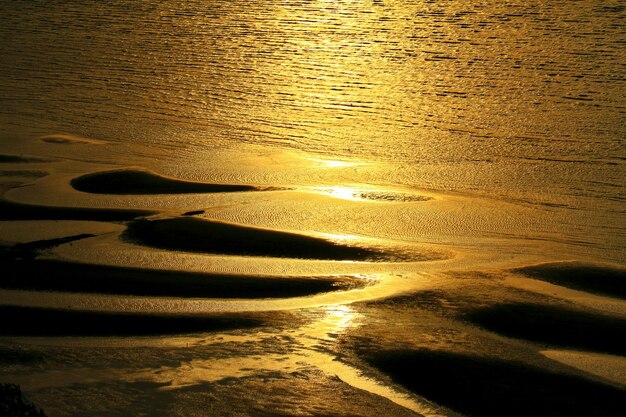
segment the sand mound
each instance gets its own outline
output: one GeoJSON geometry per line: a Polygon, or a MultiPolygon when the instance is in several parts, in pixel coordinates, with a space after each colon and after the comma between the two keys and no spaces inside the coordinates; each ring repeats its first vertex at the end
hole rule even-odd
{"type": "Polygon", "coordinates": [[[571,263],[548,263],[520,268],[514,269],[513,272],[535,279],[541,280],[573,289],[591,292],[596,294],[626,299],[626,269],[624,269],[570,262],[571,263]]]}
{"type": "Polygon", "coordinates": [[[43,158],[13,155],[0,154],[0,163],[35,163],[52,162],[52,160],[43,158]]]}
{"type": "Polygon", "coordinates": [[[139,219],[131,223],[123,236],[130,241],[149,246],[166,249],[217,254],[326,260],[346,260],[363,261],[386,260],[394,258],[394,254],[371,248],[345,245],[328,240],[299,234],[240,225],[236,224],[190,217],[153,220],[139,219]]]}
{"type": "Polygon", "coordinates": [[[623,416],[624,391],[573,376],[558,373],[529,366],[522,363],[456,353],[424,350],[393,350],[373,354],[367,359],[370,363],[389,375],[394,380],[420,395],[469,416],[584,416],[623,416]]]}
{"type": "Polygon", "coordinates": [[[488,330],[508,336],[551,345],[621,355],[626,354],[626,340],[616,336],[622,334],[626,334],[626,320],[601,314],[596,314],[571,308],[527,303],[511,303],[509,304],[500,304],[471,311],[464,316],[467,320],[488,330]]]}
{"type": "Polygon", "coordinates": [[[132,169],[119,170],[93,173],[81,176],[71,181],[72,187],[79,191],[98,194],[131,195],[173,194],[202,193],[239,192],[246,191],[259,191],[264,189],[246,185],[214,184],[185,181],[166,177],[147,171],[132,169]]]}
{"type": "Polygon", "coordinates": [[[153,211],[133,209],[114,209],[92,208],[65,207],[34,205],[21,203],[0,199],[0,220],[82,220],[105,221],[128,221],[139,217],[157,214],[153,211]]]}
{"type": "Polygon", "coordinates": [[[178,271],[169,271],[94,265],[49,260],[27,259],[23,256],[19,259],[7,259],[0,261],[0,267],[4,272],[0,282],[0,288],[31,290],[147,296],[226,298],[272,298],[306,296],[326,292],[351,289],[364,286],[367,281],[353,276],[262,276],[197,273],[178,271]]]}
{"type": "Polygon", "coordinates": [[[260,325],[264,322],[257,318],[242,314],[186,315],[188,316],[172,315],[124,314],[38,308],[9,306],[0,306],[0,315],[13,318],[0,326],[0,335],[13,336],[64,336],[79,335],[83,336],[181,334],[204,331],[219,331],[244,328],[252,328],[260,325]]]}

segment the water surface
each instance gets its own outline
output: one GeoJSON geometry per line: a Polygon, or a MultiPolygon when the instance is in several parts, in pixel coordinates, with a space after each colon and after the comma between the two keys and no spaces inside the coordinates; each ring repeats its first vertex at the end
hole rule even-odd
{"type": "MultiPolygon", "coordinates": [[[[252,415],[259,412],[293,415],[303,410],[309,414],[457,415],[445,404],[435,404],[427,391],[406,391],[436,376],[414,372],[398,378],[371,365],[386,352],[402,351],[405,357],[472,362],[467,353],[479,355],[497,371],[509,360],[542,369],[536,375],[573,372],[526,340],[504,339],[463,321],[468,310],[502,304],[558,306],[569,302],[593,319],[599,312],[623,318],[624,304],[608,285],[600,295],[587,294],[585,281],[604,270],[621,280],[626,256],[625,192],[626,184],[626,2],[619,0],[564,1],[282,1],[0,1],[0,215],[0,260],[17,271],[52,264],[56,275],[97,264],[99,290],[80,292],[82,281],[60,287],[46,281],[47,292],[20,290],[18,275],[0,291],[3,309],[51,308],[81,319],[98,317],[111,335],[119,313],[172,315],[183,321],[204,314],[247,314],[261,327],[198,332],[174,337],[1,337],[0,357],[36,357],[44,361],[9,363],[0,376],[17,383],[53,415],[80,415],[88,404],[74,404],[71,398],[89,398],[97,416],[122,415],[130,409],[154,416],[166,409],[169,415],[252,415]],[[194,297],[191,286],[173,292],[187,298],[170,297],[160,289],[122,291],[107,283],[107,275],[116,269],[148,279],[152,271],[162,279],[183,271],[198,280],[229,276],[234,283],[258,279],[239,300],[236,287],[217,284],[228,297],[194,297]],[[306,296],[308,285],[280,295],[280,277],[296,285],[322,277],[328,292],[306,296]],[[288,237],[289,245],[312,241],[333,253],[315,257],[306,247],[282,250],[275,237],[288,237]],[[155,228],[135,240],[124,239],[144,215],[155,228]],[[253,296],[250,289],[271,280],[272,300],[253,296]],[[214,228],[226,223],[230,250],[223,252],[214,228]],[[515,274],[527,267],[552,286],[515,274]],[[170,224],[179,244],[155,229],[170,224]],[[552,266],[573,276],[543,276],[552,266]],[[340,255],[351,252],[384,253],[378,257],[340,255]],[[253,239],[261,239],[263,250],[249,251],[253,239]],[[334,281],[359,282],[352,287],[332,287],[334,281]]],[[[615,385],[619,370],[606,377],[589,375],[583,366],[576,376],[615,385]]],[[[606,360],[597,353],[581,352],[589,363],[606,360]]],[[[483,413],[462,400],[462,411],[483,413]]]]}

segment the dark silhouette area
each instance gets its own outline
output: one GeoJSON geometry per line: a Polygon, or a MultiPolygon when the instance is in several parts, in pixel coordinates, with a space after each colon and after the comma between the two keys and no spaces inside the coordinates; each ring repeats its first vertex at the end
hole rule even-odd
{"type": "Polygon", "coordinates": [[[578,263],[548,263],[515,269],[512,271],[529,277],[574,289],[617,298],[626,299],[626,269],[614,268],[603,266],[597,266],[578,263]]]}
{"type": "Polygon", "coordinates": [[[4,383],[0,383],[0,416],[5,417],[46,417],[44,411],[35,406],[29,399],[24,396],[19,385],[4,383]]]}
{"type": "Polygon", "coordinates": [[[500,304],[472,311],[464,315],[465,319],[483,328],[509,337],[523,339],[538,343],[547,344],[556,346],[622,355],[626,354],[626,339],[620,336],[626,333],[626,320],[614,317],[564,307],[525,303],[512,303],[508,304],[500,304]]]}
{"type": "Polygon", "coordinates": [[[181,334],[199,332],[206,332],[253,328],[262,325],[264,321],[249,314],[238,313],[228,314],[198,315],[140,314],[96,312],[66,309],[56,309],[10,306],[0,306],[0,315],[7,318],[0,327],[0,335],[5,336],[116,336],[181,334]]]}
{"type": "Polygon", "coordinates": [[[571,375],[562,374],[529,366],[522,363],[456,353],[425,350],[394,350],[372,354],[367,358],[370,363],[410,390],[428,399],[469,416],[484,417],[573,416],[623,417],[625,391],[571,375]]]}
{"type": "Polygon", "coordinates": [[[182,217],[156,220],[140,219],[129,224],[123,236],[127,240],[144,245],[164,249],[230,255],[239,255],[328,260],[348,260],[367,261],[392,259],[395,255],[378,250],[356,246],[348,246],[324,239],[298,234],[191,217],[182,217]]]}
{"type": "Polygon", "coordinates": [[[157,213],[157,211],[133,209],[115,209],[93,208],[64,207],[35,205],[8,201],[0,198],[0,220],[80,220],[103,221],[129,221],[139,217],[152,215],[157,213]]]}
{"type": "MultiPolygon", "coordinates": [[[[20,260],[29,259],[33,259],[41,252],[54,247],[80,240],[96,236],[92,234],[80,234],[78,235],[68,236],[64,237],[40,240],[16,244],[11,247],[0,250],[0,262],[9,259],[20,260]]],[[[6,271],[10,271],[9,267],[4,270],[6,271]]]]}
{"type": "Polygon", "coordinates": [[[0,163],[42,163],[51,162],[54,160],[44,158],[27,156],[15,155],[0,154],[0,163]]]}
{"type": "Polygon", "coordinates": [[[0,282],[0,288],[29,290],[111,294],[124,295],[222,298],[272,298],[306,296],[319,293],[357,288],[365,285],[367,281],[351,276],[268,276],[200,273],[179,271],[156,270],[137,268],[95,265],[49,260],[30,259],[24,255],[24,259],[0,259],[0,267],[3,272],[0,282]]]}
{"type": "Polygon", "coordinates": [[[171,194],[202,193],[239,192],[246,191],[260,191],[264,189],[247,185],[213,184],[187,181],[164,177],[148,171],[132,169],[119,170],[93,173],[84,175],[74,179],[71,182],[72,187],[79,191],[98,194],[132,195],[171,194]]]}

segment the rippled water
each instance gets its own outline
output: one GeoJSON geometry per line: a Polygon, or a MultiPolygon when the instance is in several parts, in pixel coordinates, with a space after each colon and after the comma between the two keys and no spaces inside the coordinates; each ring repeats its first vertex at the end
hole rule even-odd
{"type": "Polygon", "coordinates": [[[178,176],[189,176],[201,164],[210,164],[216,148],[243,149],[244,144],[258,144],[267,150],[296,150],[324,157],[346,158],[390,164],[381,172],[355,174],[353,181],[475,192],[594,214],[593,233],[618,234],[623,245],[624,229],[613,227],[624,210],[626,114],[626,22],[625,1],[530,1],[510,2],[466,1],[378,1],[143,1],[139,2],[41,1],[1,1],[0,50],[0,127],[6,142],[25,132],[62,132],[144,146],[138,154],[165,154],[178,176]]]}
{"type": "MultiPolygon", "coordinates": [[[[377,380],[354,352],[387,348],[447,349],[537,359],[536,344],[513,345],[453,317],[463,305],[556,299],[624,316],[624,302],[565,289],[510,276],[512,267],[540,262],[574,261],[622,264],[626,261],[626,1],[348,0],[160,0],[124,1],[0,0],[0,215],[0,246],[3,263],[19,269],[29,246],[67,264],[58,268],[90,268],[105,287],[110,279],[97,264],[125,268],[140,290],[140,270],[210,272],[238,277],[350,277],[365,287],[299,297],[237,299],[238,284],[228,284],[228,299],[61,292],[50,279],[44,292],[13,283],[0,291],[2,306],[51,307],[80,318],[83,310],[135,313],[264,313],[268,328],[166,338],[0,338],[0,357],[4,346],[45,352],[45,365],[16,364],[10,380],[23,383],[60,415],[79,415],[74,398],[90,398],[80,406],[101,405],[100,415],[122,415],[135,406],[117,400],[169,386],[173,393],[149,393],[177,410],[172,415],[205,415],[204,390],[211,392],[219,410],[275,410],[279,390],[284,390],[290,414],[364,413],[374,410],[350,391],[340,396],[337,387],[354,387],[402,406],[391,415],[409,415],[409,409],[428,415],[456,415],[400,392],[386,379],[377,380]],[[396,251],[382,262],[320,261],[310,253],[289,260],[277,242],[297,238],[284,230],[342,243],[396,251]],[[120,237],[126,225],[106,223],[111,209],[153,209],[160,217],[177,216],[187,226],[162,236],[162,246],[120,237]],[[181,252],[172,236],[203,246],[222,222],[232,222],[226,234],[234,243],[229,255],[181,252]],[[192,185],[164,179],[145,169],[167,176],[226,185],[251,184],[248,192],[185,194],[192,185]],[[95,188],[72,188],[70,180],[88,172],[125,167],[95,188]],[[261,233],[269,250],[254,258],[245,246],[261,233]],[[198,398],[178,388],[205,383],[198,398]],[[402,293],[417,293],[416,301],[386,300],[402,293]],[[207,225],[214,225],[204,236],[194,225],[207,225]],[[147,356],[134,346],[147,344],[147,356]]],[[[157,416],[167,409],[147,397],[140,406],[157,416]]]]}
{"type": "Polygon", "coordinates": [[[139,2],[41,1],[2,1],[0,109],[6,131],[18,125],[159,146],[188,148],[192,152],[204,152],[206,148],[249,142],[334,156],[348,156],[417,165],[436,164],[455,173],[431,179],[435,184],[452,182],[459,173],[456,164],[470,164],[481,181],[462,174],[469,187],[500,188],[538,187],[549,177],[558,188],[577,187],[569,192],[616,198],[620,193],[615,187],[623,186],[626,41],[624,1],[531,1],[509,2],[465,1],[378,1],[143,1],[139,2]]]}

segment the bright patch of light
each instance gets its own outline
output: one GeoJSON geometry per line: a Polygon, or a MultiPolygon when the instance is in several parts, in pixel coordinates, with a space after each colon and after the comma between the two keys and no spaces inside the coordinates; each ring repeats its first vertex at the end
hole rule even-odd
{"type": "Polygon", "coordinates": [[[347,187],[330,187],[328,188],[320,188],[315,190],[319,192],[330,196],[336,198],[345,200],[356,201],[362,199],[358,195],[360,191],[356,189],[347,187]]]}
{"type": "Polygon", "coordinates": [[[357,164],[358,163],[345,161],[335,160],[317,159],[311,158],[310,160],[317,163],[322,165],[325,167],[332,168],[349,167],[357,165],[357,164]]]}
{"type": "Polygon", "coordinates": [[[319,233],[322,237],[338,242],[353,240],[359,239],[359,236],[353,235],[334,234],[328,233],[319,233]]]}
{"type": "Polygon", "coordinates": [[[333,334],[338,334],[349,328],[356,314],[351,308],[346,305],[331,305],[326,307],[326,315],[320,326],[322,328],[328,333],[333,334]]]}

